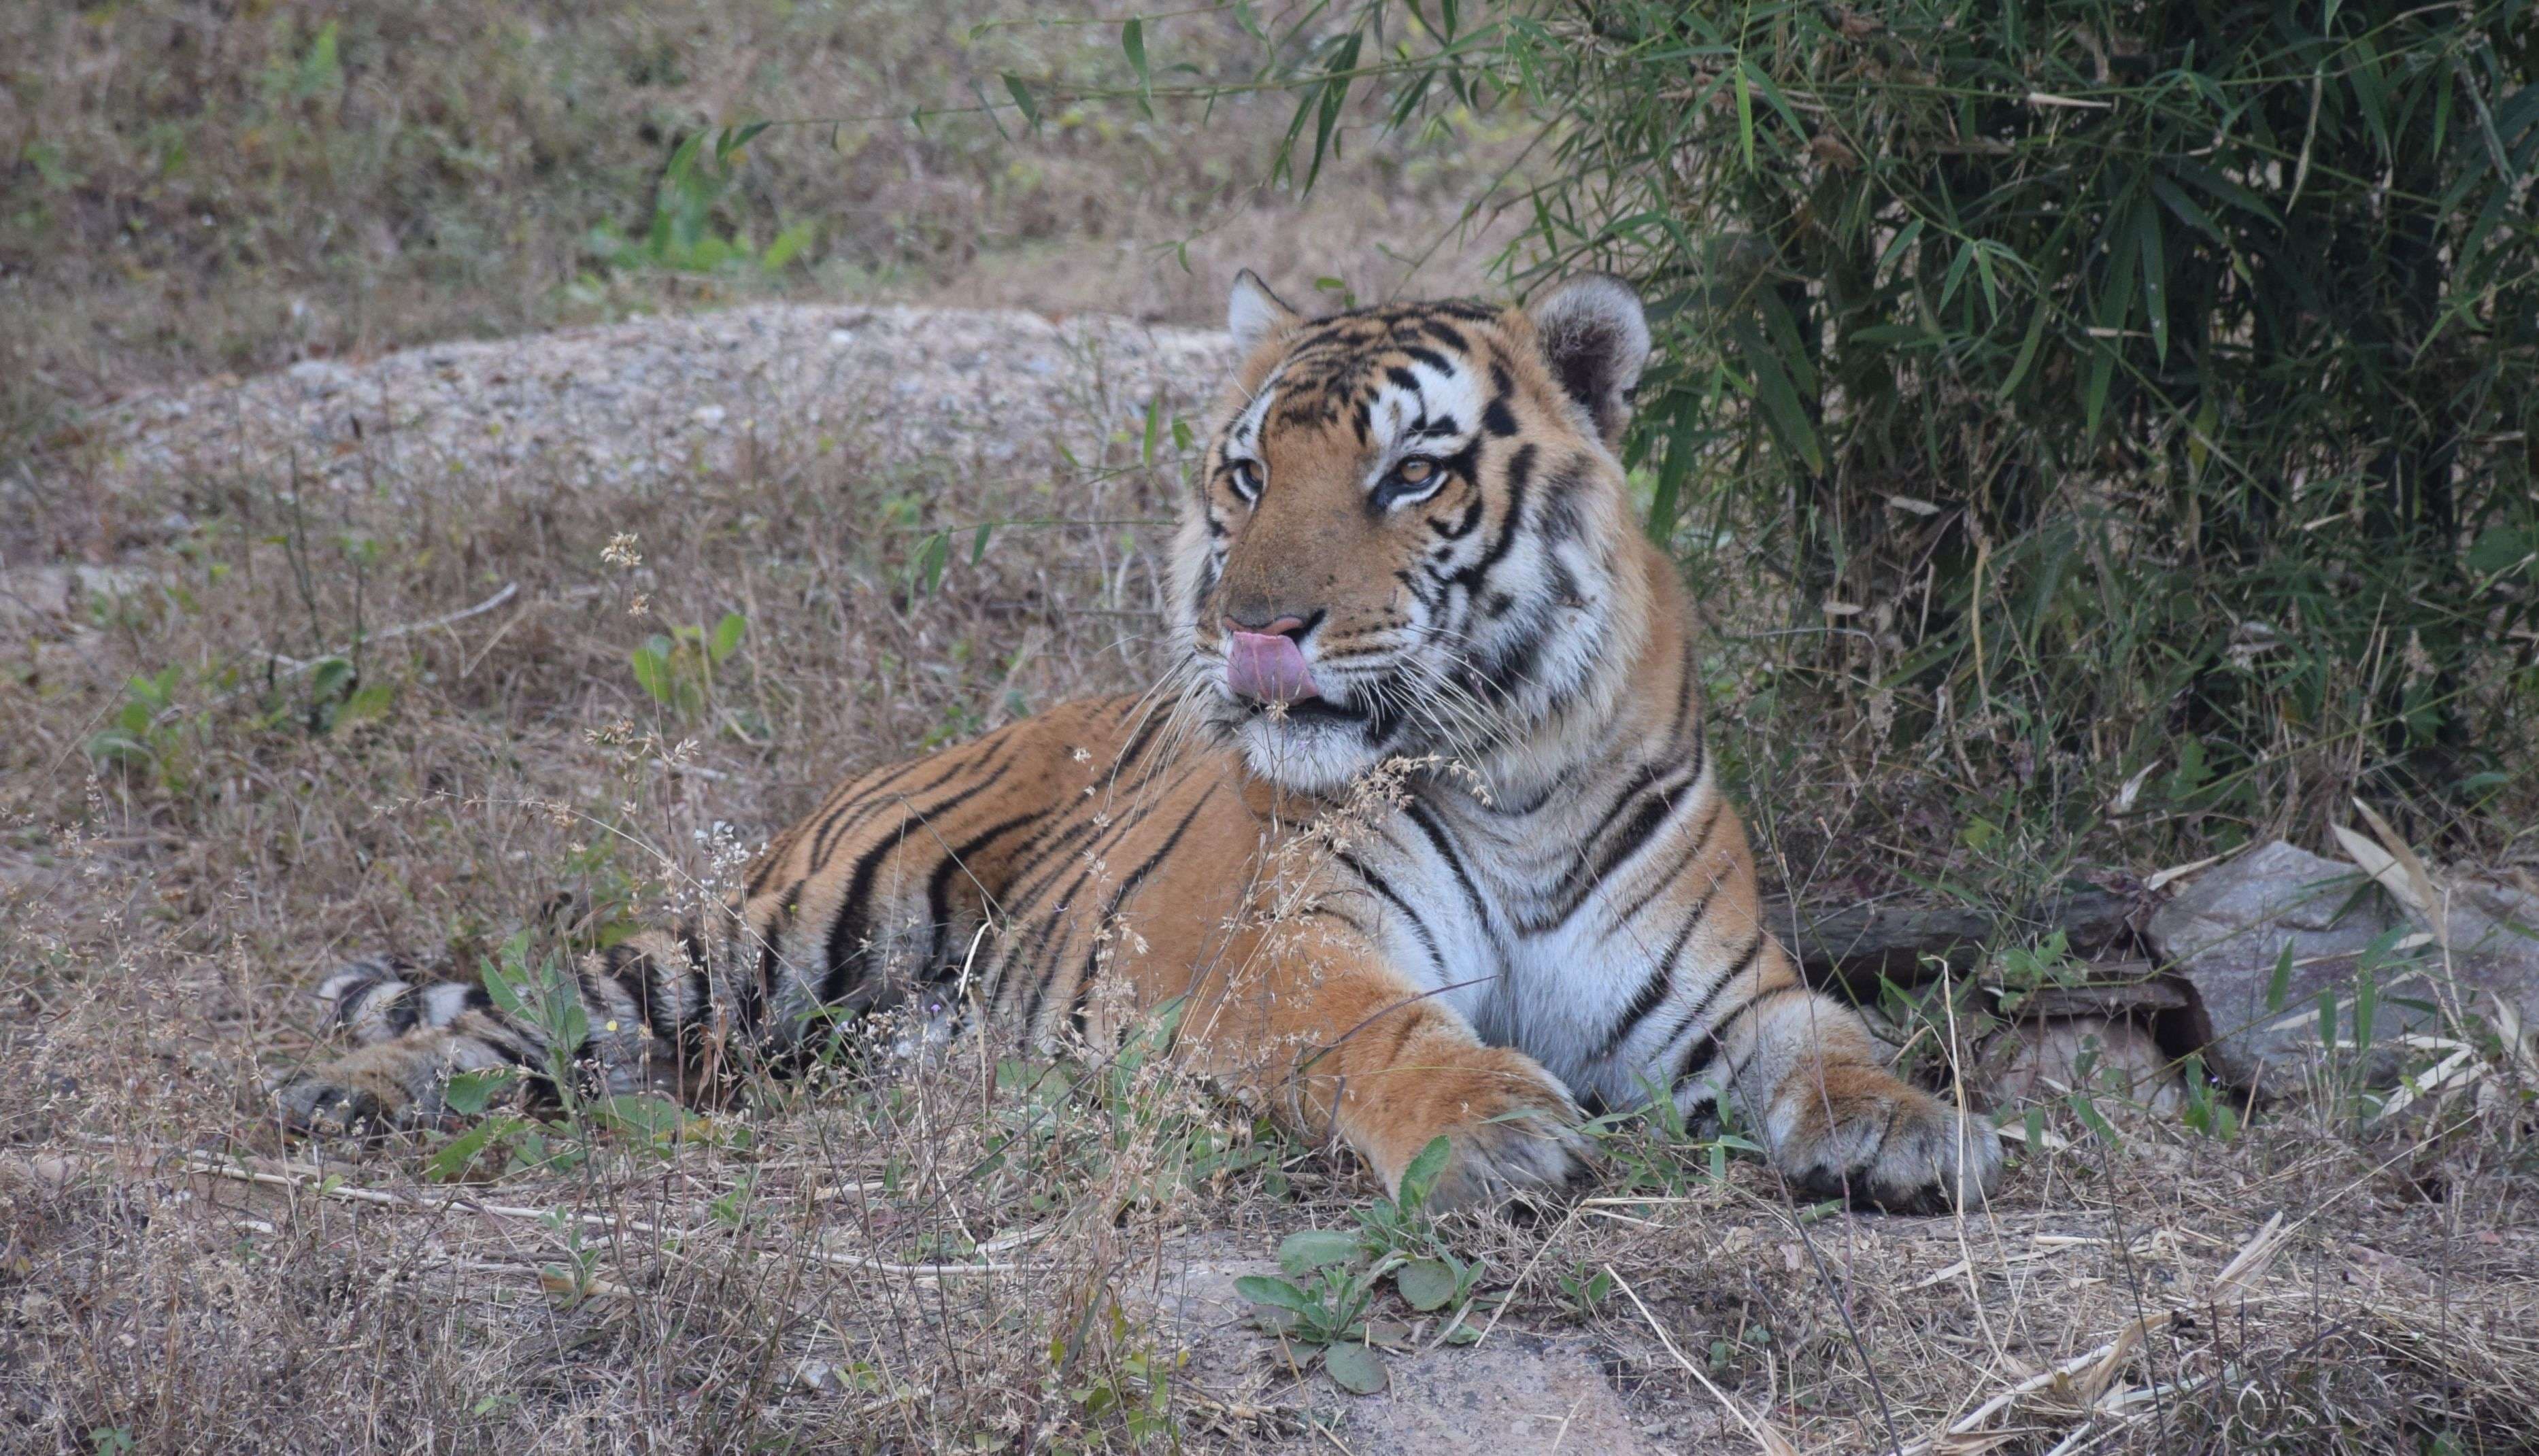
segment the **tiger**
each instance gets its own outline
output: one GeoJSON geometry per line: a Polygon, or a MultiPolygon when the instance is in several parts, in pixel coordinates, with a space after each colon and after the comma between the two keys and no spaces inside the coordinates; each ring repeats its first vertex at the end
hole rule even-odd
{"type": "Polygon", "coordinates": [[[1226,317],[1238,354],[1168,549],[1164,668],[1143,693],[1064,704],[961,745],[852,777],[763,848],[720,906],[579,957],[567,978],[588,1030],[570,1048],[484,986],[432,981],[399,960],[357,961],[320,987],[327,1019],[363,1045],[274,1084],[284,1122],[303,1133],[408,1127],[446,1120],[452,1074],[510,1067],[525,1088],[568,1074],[591,1091],[711,1095],[716,1067],[795,1065],[845,1035],[886,1027],[900,1050],[956,1035],[1010,1036],[1021,1050],[1113,1045],[1169,1014],[1174,1061],[1320,1145],[1343,1148],[1390,1192],[1436,1139],[1447,1150],[1427,1197],[1438,1210],[1555,1196],[1594,1172],[1590,1117],[1667,1102],[1708,1127],[1732,1120],[1795,1191],[1896,1212],[1979,1206],[1997,1185],[2002,1153],[1984,1115],[1898,1079],[1854,1007],[1806,985],[1763,919],[1752,853],[1707,741],[1693,612],[1675,564],[1638,526],[1619,451],[1652,336],[1633,288],[1606,274],[1579,274],[1518,306],[1448,300],[1300,313],[1246,269],[1233,283],[1226,317]]]}

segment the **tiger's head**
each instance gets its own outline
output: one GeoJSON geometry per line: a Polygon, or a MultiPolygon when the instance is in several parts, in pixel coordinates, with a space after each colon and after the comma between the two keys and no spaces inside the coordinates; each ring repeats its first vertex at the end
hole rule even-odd
{"type": "Polygon", "coordinates": [[[1598,274],[1571,279],[1521,310],[1449,302],[1368,308],[1311,320],[1290,310],[1247,270],[1232,289],[1228,324],[1243,354],[1175,547],[1173,608],[1185,702],[1243,752],[1255,772],[1287,788],[1325,793],[1390,757],[1436,754],[1478,768],[1522,753],[1554,722],[1613,695],[1637,649],[1649,592],[1615,452],[1650,340],[1640,304],[1627,285],[1598,274]]]}

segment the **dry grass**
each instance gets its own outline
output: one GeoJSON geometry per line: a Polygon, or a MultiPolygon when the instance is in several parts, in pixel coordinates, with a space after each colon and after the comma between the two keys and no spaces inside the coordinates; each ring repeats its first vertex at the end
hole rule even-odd
{"type": "MultiPolygon", "coordinates": [[[[362,444],[339,491],[260,459],[116,471],[105,433],[77,431],[17,456],[10,483],[71,525],[11,548],[135,568],[70,619],[0,618],[0,1446],[34,1451],[1368,1448],[1363,1404],[1292,1374],[1276,1343],[1196,1318],[1191,1297],[1300,1227],[1352,1228],[1372,1194],[1352,1173],[1133,1055],[1050,1071],[964,1046],[937,1066],[880,1074],[840,1065],[667,1139],[595,1120],[515,1136],[455,1180],[431,1176],[446,1134],[367,1147],[287,1144],[256,1091],[264,1072],[315,1054],[303,990],[344,955],[388,945],[472,966],[525,923],[553,943],[690,899],[839,774],[1150,672],[1156,527],[1181,466],[1168,438],[1151,467],[1126,425],[1144,397],[1086,382],[1018,456],[909,456],[875,421],[831,433],[785,421],[658,478],[603,479],[565,449],[456,467],[362,444]],[[665,706],[638,685],[627,657],[651,632],[744,613],[744,645],[693,703],[665,706]],[[1094,522],[1007,532],[925,592],[923,545],[937,524],[1013,518],[1094,522]],[[316,659],[367,635],[358,680],[322,686],[316,659]],[[139,702],[138,751],[93,751],[139,702]],[[172,669],[164,707],[130,685],[172,669]]],[[[1419,1357],[1475,1360],[1542,1332],[1584,1343],[1653,1449],[2082,1451],[2484,1452],[2539,1448],[2539,1174],[2526,1054],[2482,1032],[2484,1076],[2368,1126],[2333,1088],[2299,1089],[2229,1140],[2100,1098],[2111,1139],[2055,1105],[1992,1210],[1960,1221],[1800,1211],[1760,1166],[1641,1123],[1610,1130],[1603,1182],[1567,1209],[1456,1220],[1444,1241],[1484,1264],[1481,1349],[1419,1357]]],[[[450,129],[417,100],[485,77],[451,145],[493,158],[488,182],[316,169],[349,130],[317,124],[246,191],[242,161],[201,162],[249,258],[98,242],[97,197],[149,199],[120,117],[200,112],[189,155],[252,157],[240,104],[272,55],[306,56],[314,9],[279,4],[225,30],[172,3],[32,28],[45,92],[15,94],[87,182],[42,193],[0,256],[43,370],[41,406],[206,370],[570,317],[741,285],[614,275],[578,300],[579,237],[660,153],[615,134],[656,100],[691,119],[765,95],[827,108],[817,38],[875,96],[958,79],[930,10],[864,32],[816,7],[701,10],[684,22],[558,7],[521,32],[466,4],[343,25],[341,108],[383,104],[359,47],[389,29],[421,77],[400,126],[450,129]],[[450,263],[416,199],[515,228],[520,243],[450,263]],[[667,45],[688,79],[637,83],[629,59],[667,45]],[[593,68],[574,107],[540,63],[593,68]],[[375,221],[398,242],[371,265],[347,261],[375,221]],[[305,339],[274,327],[293,297],[316,300],[305,339]],[[532,184],[543,169],[593,181],[595,198],[532,184]]],[[[842,244],[798,288],[950,289],[1177,313],[1213,312],[1094,247],[1155,239],[1156,208],[1260,154],[1093,124],[1021,157],[957,139],[768,157],[775,220],[846,177],[962,176],[951,220],[842,244]],[[1007,231],[994,248],[926,243],[1007,231]]],[[[1804,730],[1740,684],[1725,653],[1723,726],[1789,879],[1862,884],[1947,834],[1848,825],[1846,765],[1789,752],[1804,730]]],[[[1368,201],[1388,175],[1473,177],[1471,155],[1393,156],[1332,195],[1368,201]]],[[[1295,236],[1276,203],[1191,214],[1213,240],[1295,236]]],[[[2001,889],[2062,869],[2073,848],[2012,827],[2001,889]]],[[[1362,264],[1398,214],[1372,204],[1320,228],[1362,264]]],[[[1514,1450],[1556,1445],[1558,1421],[1499,1433],[1514,1450]]],[[[1452,218],[1460,193],[1424,182],[1423,226],[1452,218]]],[[[1110,34],[1030,33],[1032,45],[1110,45],[1110,34]]],[[[165,219],[202,203],[177,168],[165,219]]],[[[1947,805],[1944,772],[1906,797],[1947,805]]]]}
{"type": "MultiPolygon", "coordinates": [[[[1064,1095],[973,1046],[926,1072],[871,1077],[843,1067],[664,1143],[620,1129],[548,1134],[572,1164],[431,1180],[440,1136],[364,1150],[286,1144],[254,1092],[263,1070],[311,1054],[301,989],[339,956],[383,944],[474,961],[562,888],[591,922],[658,912],[728,870],[714,824],[772,825],[837,773],[1146,671],[1153,528],[1013,532],[930,594],[908,592],[913,521],[1060,513],[1083,521],[1152,519],[1178,466],[1168,442],[1152,470],[1118,424],[1133,402],[1084,396],[1055,446],[996,470],[891,463],[862,443],[787,437],[667,484],[594,484],[564,456],[297,500],[289,476],[244,477],[208,513],[186,478],[119,486],[135,519],[180,503],[204,514],[180,544],[142,558],[159,582],[28,636],[0,689],[10,837],[0,868],[12,1003],[0,1026],[7,1249],[0,1257],[0,1376],[13,1442],[54,1449],[598,1448],[1238,1446],[1348,1436],[1346,1399],[1289,1376],[1271,1345],[1184,1323],[1172,1290],[1301,1226],[1349,1227],[1366,1187],[1151,1065],[1101,1064],[1064,1095]],[[626,654],[647,632],[743,609],[746,646],[693,710],[665,710],[636,685],[626,654]],[[481,600],[495,582],[518,587],[497,609],[373,646],[362,681],[394,687],[383,709],[336,722],[257,645],[292,657],[481,600]],[[157,758],[90,766],[90,736],[123,708],[128,677],[176,664],[179,704],[157,758]],[[437,505],[420,529],[403,500],[427,483],[437,505]],[[641,565],[603,560],[624,533],[641,565]]],[[[2295,1099],[2227,1143],[2103,1102],[2121,1140],[2111,1147],[2057,1109],[1995,1211],[1966,1220],[1799,1219],[1764,1170],[1636,1124],[1608,1135],[1609,1176],[1590,1201],[1545,1217],[1461,1221],[1445,1233],[1509,1297],[1484,1348],[1524,1330],[1578,1332],[1659,1448],[1750,1449],[1718,1399],[1805,1450],[1860,1450],[1970,1428],[1939,1450],[2516,1450],[2532,1441],[2539,1258],[2527,1077],[2500,1051],[2494,1077],[2360,1137],[2327,1096],[2295,1099]]]]}
{"type": "MultiPolygon", "coordinates": [[[[352,10],[314,0],[237,7],[208,0],[145,0],[88,11],[34,6],[0,29],[0,479],[75,447],[81,406],[198,378],[450,338],[487,337],[753,298],[995,304],[1201,323],[1221,318],[1223,279],[1248,264],[1299,298],[1326,274],[1376,297],[1413,275],[1431,292],[1475,289],[1487,248],[1434,247],[1467,201],[1524,149],[1521,130],[1459,116],[1442,143],[1378,135],[1368,104],[1351,111],[1344,150],[1309,205],[1260,182],[1291,104],[1278,94],[1156,105],[1151,120],[1127,101],[1054,106],[1036,132],[976,109],[1009,72],[1039,84],[1123,85],[1118,20],[1100,6],[1000,0],[515,5],[486,0],[352,10]],[[756,258],[789,230],[802,243],[780,268],[743,260],[705,272],[622,261],[618,243],[645,237],[672,149],[699,130],[749,116],[804,121],[761,136],[713,202],[707,228],[756,258]],[[918,107],[942,109],[920,130],[906,119],[918,107]]],[[[1150,18],[1146,43],[1156,75],[1176,83],[1248,78],[1266,51],[1222,7],[1150,18]]]]}

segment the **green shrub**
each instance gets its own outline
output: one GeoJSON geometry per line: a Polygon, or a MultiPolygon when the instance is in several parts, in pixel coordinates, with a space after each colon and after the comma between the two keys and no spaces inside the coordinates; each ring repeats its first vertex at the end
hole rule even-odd
{"type": "Polygon", "coordinates": [[[2456,5],[1905,0],[1877,7],[1617,0],[1502,8],[1361,3],[1293,62],[1300,152],[1350,86],[1389,86],[1403,119],[1440,103],[1525,104],[1545,118],[1556,159],[1537,188],[1520,278],[1599,265],[1637,279],[1654,305],[1664,355],[1644,386],[1632,455],[1650,492],[1650,529],[1713,585],[1759,566],[1809,636],[1793,688],[1844,686],[1859,723],[1895,747],[1946,728],[1985,771],[2026,784],[2049,755],[2115,779],[2168,761],[2140,807],[2211,813],[2219,824],[2324,811],[2354,791],[2469,808],[2504,783],[2538,700],[2539,506],[2533,490],[2539,302],[2529,181],[2539,151],[2539,31],[2527,0],[2456,5]]]}

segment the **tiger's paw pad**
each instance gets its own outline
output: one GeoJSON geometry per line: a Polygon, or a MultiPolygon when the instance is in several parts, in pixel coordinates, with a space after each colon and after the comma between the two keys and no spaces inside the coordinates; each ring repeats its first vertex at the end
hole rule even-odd
{"type": "Polygon", "coordinates": [[[1440,1135],[1448,1140],[1448,1159],[1427,1191],[1425,1205],[1432,1213],[1488,1206],[1533,1195],[1557,1194],[1584,1176],[1594,1155],[1580,1125],[1584,1117],[1565,1089],[1550,1075],[1520,1055],[1491,1048],[1470,1072],[1470,1080],[1450,1079],[1443,1084],[1456,1087],[1422,1108],[1429,1126],[1403,1143],[1404,1167],[1388,1171],[1387,1184],[1398,1191],[1409,1164],[1440,1135]]]}
{"type": "Polygon", "coordinates": [[[319,1073],[297,1073],[277,1076],[267,1083],[267,1093],[273,1100],[288,1131],[321,1137],[356,1135],[379,1131],[391,1125],[392,1119],[377,1094],[336,1081],[319,1073]]]}
{"type": "Polygon", "coordinates": [[[1899,1213],[1926,1213],[1983,1207],[1999,1182],[2003,1161],[1998,1135],[1989,1120],[1977,1113],[1960,1114],[1956,1108],[1890,1077],[1886,1088],[1852,1099],[1827,1128],[1823,1116],[1800,1117],[1801,1124],[1816,1123],[1815,1135],[1786,1140],[1777,1160],[1793,1182],[1815,1195],[1849,1198],[1854,1204],[1899,1213]]]}
{"type": "Polygon", "coordinates": [[[1547,1111],[1512,1114],[1450,1134],[1449,1162],[1427,1194],[1426,1206],[1432,1213],[1491,1206],[1532,1195],[1561,1192],[1585,1176],[1591,1159],[1590,1145],[1571,1118],[1547,1111]]]}

